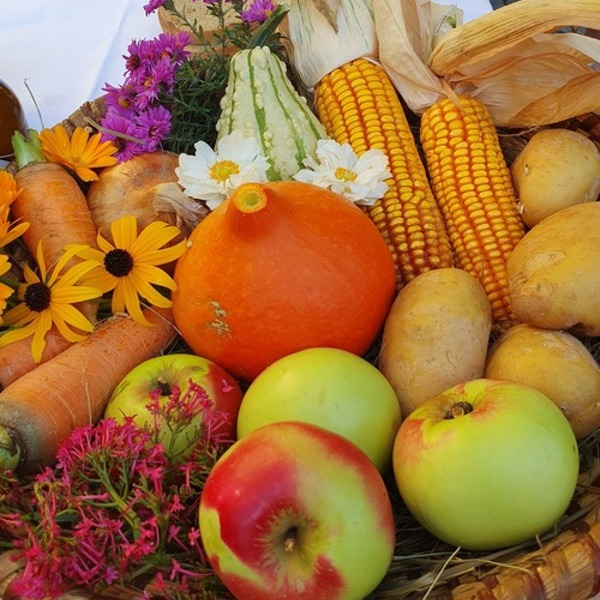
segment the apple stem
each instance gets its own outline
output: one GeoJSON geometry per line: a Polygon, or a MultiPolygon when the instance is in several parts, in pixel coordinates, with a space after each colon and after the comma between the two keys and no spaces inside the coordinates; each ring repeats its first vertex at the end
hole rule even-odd
{"type": "Polygon", "coordinates": [[[293,552],[295,548],[297,537],[297,529],[295,527],[288,529],[284,542],[284,546],[285,552],[293,552]]]}
{"type": "Polygon", "coordinates": [[[451,419],[459,417],[469,413],[473,411],[473,405],[468,402],[464,401],[460,401],[452,404],[450,408],[445,415],[445,419],[451,419]]]}

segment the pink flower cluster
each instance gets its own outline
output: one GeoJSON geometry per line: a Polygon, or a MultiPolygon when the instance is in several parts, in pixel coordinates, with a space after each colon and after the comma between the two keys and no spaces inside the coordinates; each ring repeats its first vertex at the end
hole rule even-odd
{"type": "Polygon", "coordinates": [[[231,442],[215,431],[227,416],[215,410],[203,387],[191,383],[185,395],[175,388],[165,403],[158,390],[150,396],[148,408],[157,418],[152,430],[141,430],[130,418],[119,424],[113,419],[105,419],[96,424],[77,429],[61,446],[55,466],[44,471],[33,481],[30,500],[23,503],[19,512],[14,480],[0,481],[0,498],[5,497],[4,510],[0,511],[0,530],[14,537],[13,546],[26,561],[22,575],[10,584],[10,592],[23,598],[36,599],[56,597],[66,590],[81,587],[100,592],[114,585],[142,588],[151,581],[153,590],[169,597],[190,598],[212,572],[202,550],[197,515],[200,494],[206,478],[219,456],[231,442]],[[166,424],[175,435],[200,414],[203,422],[190,456],[182,465],[171,464],[159,440],[161,426],[166,424]]]}

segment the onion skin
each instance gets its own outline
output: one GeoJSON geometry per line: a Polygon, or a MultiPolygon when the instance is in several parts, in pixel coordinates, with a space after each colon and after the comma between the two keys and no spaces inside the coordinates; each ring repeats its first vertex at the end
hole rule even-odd
{"type": "MultiPolygon", "coordinates": [[[[97,181],[92,182],[87,193],[87,202],[98,231],[104,237],[112,242],[110,230],[111,223],[124,215],[132,214],[136,217],[140,231],[150,223],[159,219],[173,225],[180,226],[175,212],[157,212],[154,207],[154,200],[161,186],[167,183],[176,183],[178,179],[174,169],[178,166],[179,158],[177,154],[165,151],[157,151],[152,153],[146,153],[134,156],[130,160],[102,170],[97,181]]],[[[188,231],[182,230],[182,235],[187,237],[188,231]]],[[[179,242],[180,238],[173,242],[179,242]]]]}

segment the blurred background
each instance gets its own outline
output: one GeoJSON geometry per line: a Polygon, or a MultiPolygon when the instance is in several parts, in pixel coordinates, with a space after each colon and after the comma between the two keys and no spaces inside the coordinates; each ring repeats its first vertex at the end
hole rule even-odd
{"type": "MultiPolygon", "coordinates": [[[[51,127],[73,113],[86,101],[95,99],[102,94],[102,87],[107,83],[118,85],[123,82],[124,64],[123,55],[127,53],[127,47],[133,39],[153,38],[161,31],[156,13],[146,16],[143,8],[147,0],[1,0],[2,16],[0,20],[0,79],[10,86],[20,101],[29,127],[36,129],[51,127]]],[[[460,0],[456,2],[440,2],[457,5],[463,9],[465,22],[492,9],[489,0],[460,0]]]]}

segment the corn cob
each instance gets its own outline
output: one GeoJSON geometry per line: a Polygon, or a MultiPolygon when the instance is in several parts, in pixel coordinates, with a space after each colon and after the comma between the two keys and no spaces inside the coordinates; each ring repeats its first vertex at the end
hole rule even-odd
{"type": "Polygon", "coordinates": [[[524,234],[524,226],[518,211],[516,197],[510,174],[500,146],[495,126],[485,106],[475,98],[459,96],[456,103],[447,98],[437,102],[424,112],[421,119],[420,137],[434,194],[442,212],[455,256],[456,265],[477,278],[483,286],[491,304],[493,317],[497,321],[514,320],[510,305],[506,274],[506,261],[514,248],[524,234]]]}
{"type": "Polygon", "coordinates": [[[394,258],[399,289],[420,273],[437,268],[453,266],[450,242],[428,181],[425,167],[417,149],[416,141],[394,87],[382,67],[360,57],[333,70],[321,79],[315,89],[316,111],[329,136],[340,143],[349,143],[358,156],[370,149],[381,149],[388,157],[391,176],[387,193],[371,207],[364,207],[382,234],[394,258]]]}

